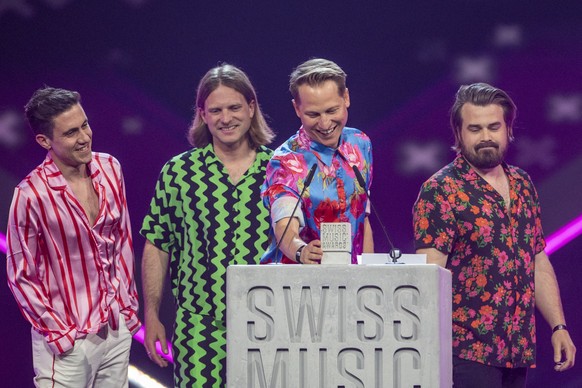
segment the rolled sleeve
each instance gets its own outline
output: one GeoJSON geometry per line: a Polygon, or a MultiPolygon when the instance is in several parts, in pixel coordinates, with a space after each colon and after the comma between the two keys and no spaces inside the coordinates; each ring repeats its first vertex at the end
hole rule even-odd
{"type": "MultiPolygon", "coordinates": [[[[273,227],[276,223],[282,219],[286,218],[291,217],[293,210],[297,203],[297,199],[293,197],[280,197],[274,201],[271,207],[271,216],[273,227]]],[[[296,210],[294,215],[292,216],[298,218],[301,228],[305,226],[305,223],[303,213],[300,209],[299,211],[296,210]]]]}

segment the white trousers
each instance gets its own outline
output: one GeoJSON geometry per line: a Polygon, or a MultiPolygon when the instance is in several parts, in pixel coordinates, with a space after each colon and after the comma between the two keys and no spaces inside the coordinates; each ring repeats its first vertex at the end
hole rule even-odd
{"type": "Polygon", "coordinates": [[[101,387],[105,388],[120,387],[128,387],[128,373],[129,357],[132,338],[131,334],[128,330],[124,319],[120,316],[119,323],[119,330],[115,331],[108,325],[101,329],[99,333],[91,334],[76,340],[73,348],[62,355],[54,355],[46,343],[44,336],[33,330],[31,331],[32,339],[33,363],[35,374],[34,383],[37,388],[58,388],[101,387]]]}

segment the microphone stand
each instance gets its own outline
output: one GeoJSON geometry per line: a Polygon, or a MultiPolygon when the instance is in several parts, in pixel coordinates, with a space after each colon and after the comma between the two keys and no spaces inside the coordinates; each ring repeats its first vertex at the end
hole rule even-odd
{"type": "Polygon", "coordinates": [[[276,263],[279,263],[278,254],[280,249],[280,245],[282,242],[287,232],[292,219],[300,203],[304,193],[311,183],[317,168],[317,163],[314,163],[311,168],[304,182],[303,188],[289,218],[289,221],[286,226],[276,246],[275,257],[276,263]]]}
{"type": "Polygon", "coordinates": [[[399,258],[402,256],[401,250],[395,247],[389,237],[385,227],[380,218],[372,201],[371,201],[367,191],[365,181],[361,173],[356,165],[353,165],[352,168],[359,184],[365,192],[370,202],[371,207],[372,211],[377,219],[382,229],[386,239],[388,242],[391,248],[389,255],[392,259],[392,263],[397,263],[399,258]]]}

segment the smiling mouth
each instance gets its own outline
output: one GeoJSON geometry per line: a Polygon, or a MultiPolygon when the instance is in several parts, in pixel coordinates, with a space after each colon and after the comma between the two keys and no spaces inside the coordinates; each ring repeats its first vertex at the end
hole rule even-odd
{"type": "Polygon", "coordinates": [[[327,136],[333,133],[337,128],[337,126],[335,126],[331,128],[326,130],[318,129],[316,129],[317,132],[325,136],[327,136]]]}
{"type": "Polygon", "coordinates": [[[228,126],[220,127],[219,130],[224,131],[232,131],[239,125],[232,125],[228,126]]]}

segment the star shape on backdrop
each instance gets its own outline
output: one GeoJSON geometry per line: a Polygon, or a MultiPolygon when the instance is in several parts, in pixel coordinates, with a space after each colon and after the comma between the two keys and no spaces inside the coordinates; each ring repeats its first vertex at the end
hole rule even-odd
{"type": "Polygon", "coordinates": [[[547,170],[554,166],[557,162],[556,151],[557,142],[555,138],[549,135],[539,139],[535,139],[528,137],[520,137],[516,144],[517,151],[516,160],[516,165],[526,168],[537,165],[542,168],[547,170]]]}
{"type": "Polygon", "coordinates": [[[417,58],[420,62],[427,63],[431,63],[435,62],[440,63],[445,62],[447,55],[447,47],[446,42],[442,39],[433,39],[427,41],[421,42],[419,49],[417,51],[417,58]]]}
{"type": "Polygon", "coordinates": [[[517,25],[498,25],[494,30],[494,42],[495,46],[503,48],[512,47],[518,47],[522,45],[523,39],[523,31],[521,26],[517,25]]]}
{"type": "Polygon", "coordinates": [[[455,78],[460,83],[485,82],[489,82],[493,79],[495,66],[495,61],[491,56],[485,55],[475,57],[463,56],[458,58],[455,62],[455,78]]]}
{"type": "Polygon", "coordinates": [[[122,124],[121,126],[123,135],[138,135],[142,134],[143,130],[143,121],[141,117],[135,116],[127,116],[122,119],[122,124]]]}
{"type": "Polygon", "coordinates": [[[146,4],[149,0],[123,0],[125,3],[135,8],[139,8],[146,4]]]}
{"type": "Polygon", "coordinates": [[[564,122],[577,123],[582,121],[582,94],[562,95],[557,94],[548,96],[548,121],[556,123],[564,122]]]}
{"type": "MultiPolygon", "coordinates": [[[[37,12],[35,6],[31,5],[28,0],[0,0],[0,18],[2,14],[11,11],[17,14],[22,17],[29,19],[35,16],[37,12]]],[[[61,9],[63,8],[74,0],[41,0],[44,4],[48,5],[51,9],[61,9]]]]}
{"type": "Polygon", "coordinates": [[[42,0],[43,2],[49,6],[54,9],[58,9],[63,8],[69,3],[75,0],[42,0]]]}
{"type": "Polygon", "coordinates": [[[106,63],[114,67],[127,68],[133,63],[133,59],[131,55],[125,49],[117,48],[110,48],[106,56],[106,63]]]}
{"type": "Polygon", "coordinates": [[[436,141],[425,144],[409,142],[405,143],[400,146],[400,156],[399,168],[402,173],[406,175],[410,175],[427,172],[431,173],[437,171],[443,163],[443,157],[446,147],[443,143],[436,141]]]}
{"type": "Polygon", "coordinates": [[[11,11],[23,17],[27,18],[31,18],[35,13],[33,6],[31,6],[27,0],[0,0],[0,18],[5,13],[11,11]]]}
{"type": "Polygon", "coordinates": [[[24,143],[23,128],[24,127],[21,115],[10,109],[0,112],[0,145],[13,150],[19,148],[24,143]]]}

